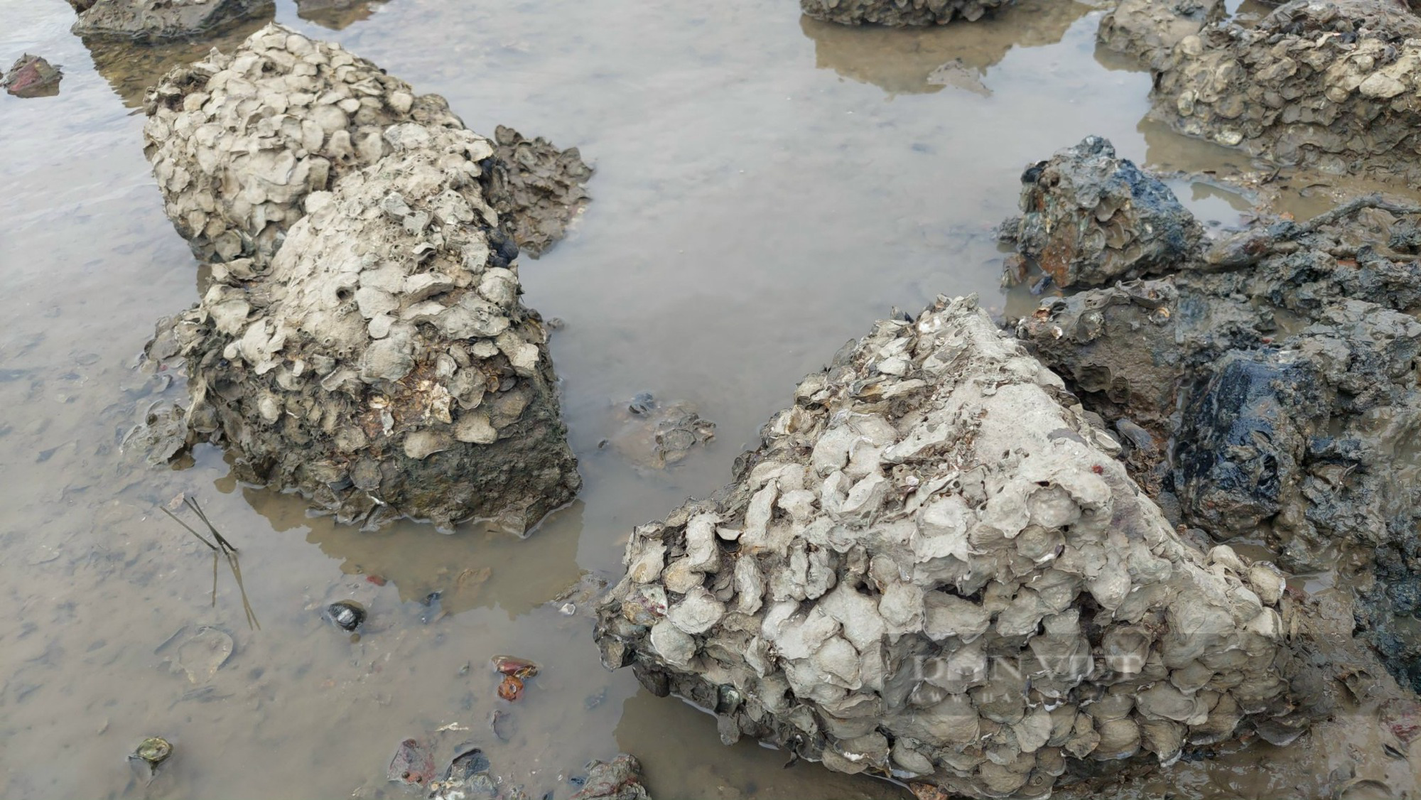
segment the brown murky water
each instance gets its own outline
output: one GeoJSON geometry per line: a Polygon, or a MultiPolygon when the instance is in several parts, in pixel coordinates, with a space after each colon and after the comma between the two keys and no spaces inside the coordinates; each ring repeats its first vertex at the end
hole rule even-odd
{"type": "MultiPolygon", "coordinates": [[[[552,346],[586,486],[580,499],[524,541],[473,529],[446,536],[414,523],[366,534],[307,516],[300,500],[235,483],[220,452],[204,447],[184,469],[151,468],[121,445],[154,403],[181,397],[181,387],[132,368],[157,319],[197,300],[198,268],[164,216],[141,151],[140,93],[164,68],[207,47],[88,49],[68,32],[73,12],[61,1],[0,0],[0,62],[34,51],[65,67],[58,97],[23,101],[0,95],[0,484],[0,797],[398,797],[383,773],[400,739],[479,742],[507,783],[566,798],[584,761],[625,750],[640,756],[657,797],[903,797],[902,788],[804,765],[782,770],[783,755],[747,743],[722,748],[710,721],[688,706],[647,695],[627,671],[610,675],[599,666],[585,607],[568,616],[553,599],[586,574],[615,579],[629,528],[727,480],[732,460],[801,377],[896,305],[913,311],[937,294],[981,293],[989,306],[1004,307],[993,227],[1013,210],[1021,166],[1093,133],[1111,137],[1122,154],[1167,170],[1246,169],[1244,158],[1143,123],[1149,77],[1094,52],[1098,9],[1060,0],[1027,0],[995,21],[917,32],[842,29],[801,19],[793,0],[489,3],[402,0],[303,19],[289,1],[277,4],[278,21],[343,44],[424,90],[444,94],[475,131],[503,123],[581,150],[597,167],[591,206],[569,240],[522,271],[529,304],[566,322],[552,346]],[[612,433],[614,405],[643,390],[692,402],[720,427],[717,442],[668,472],[644,474],[598,442],[612,433]],[[155,508],[181,492],[196,497],[240,552],[245,591],[261,629],[249,628],[233,576],[223,568],[212,605],[210,553],[155,508]],[[544,665],[517,705],[499,702],[488,658],[509,651],[544,665]],[[177,754],[150,785],[124,759],[147,735],[170,738],[177,754]],[[318,610],[334,599],[357,599],[371,614],[358,643],[322,620],[318,610]],[[487,727],[495,708],[511,715],[502,742],[487,727]]],[[[1258,796],[1298,785],[1300,757],[1250,751],[1230,760],[1176,766],[1160,779],[1180,797],[1258,796]]],[[[1228,224],[1250,203],[1204,182],[1175,181],[1175,189],[1201,216],[1228,224]]]]}

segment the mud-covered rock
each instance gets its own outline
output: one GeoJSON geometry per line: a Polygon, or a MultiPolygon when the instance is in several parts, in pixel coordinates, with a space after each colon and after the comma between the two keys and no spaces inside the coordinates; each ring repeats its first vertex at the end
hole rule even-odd
{"type": "Polygon", "coordinates": [[[1403,5],[1385,0],[1292,0],[1249,28],[1232,21],[1209,26],[1197,35],[1186,36],[1165,55],[1154,59],[1154,115],[1185,134],[1201,137],[1285,165],[1302,165],[1337,174],[1357,174],[1414,184],[1421,180],[1421,143],[1413,133],[1421,123],[1421,18],[1403,5]]]}
{"type": "Polygon", "coordinates": [[[796,389],[794,406],[775,414],[762,431],[762,445],[738,461],[734,484],[635,531],[626,551],[627,576],[599,603],[596,635],[607,667],[629,666],[657,694],[675,693],[716,712],[723,741],[755,737],[835,769],[930,782],[949,792],[977,797],[1046,796],[1062,775],[1102,774],[1115,762],[1173,762],[1187,743],[1219,742],[1267,725],[1300,732],[1311,718],[1294,704],[1290,682],[1305,672],[1288,649],[1289,625],[1278,612],[1275,573],[1257,573],[1227,547],[1205,555],[1183,541],[1112,456],[1119,445],[1091,424],[1057,377],[997,328],[972,299],[940,300],[913,322],[887,321],[796,389]]]}
{"type": "Polygon", "coordinates": [[[1203,228],[1160,180],[1141,171],[1131,160],[1118,158],[1110,142],[1094,135],[1046,160],[1028,167],[1022,175],[1021,219],[1003,224],[1002,233],[1015,242],[1019,254],[1062,287],[1099,286],[1130,277],[1169,270],[1197,255],[1203,228]]]}
{"type": "Polygon", "coordinates": [[[641,765],[635,757],[625,754],[619,754],[610,762],[593,761],[589,766],[587,778],[582,788],[572,796],[571,800],[652,800],[641,781],[641,765]]]}
{"type": "Polygon", "coordinates": [[[1008,4],[1011,0],[799,0],[803,14],[826,21],[849,25],[872,24],[890,26],[915,26],[945,24],[959,17],[969,21],[978,20],[992,10],[1008,4]]]}
{"type": "Polygon", "coordinates": [[[70,0],[80,14],[72,29],[73,34],[90,39],[120,39],[148,43],[178,39],[211,33],[246,19],[264,16],[270,17],[274,6],[273,0],[96,0],[83,9],[70,0]]]}
{"type": "MultiPolygon", "coordinates": [[[[265,269],[291,226],[306,213],[305,200],[310,193],[329,189],[348,173],[374,164],[393,150],[384,133],[390,126],[406,123],[460,130],[464,126],[440,95],[419,95],[406,83],[333,44],[313,40],[279,25],[270,25],[253,34],[231,56],[218,53],[168,74],[146,99],[145,149],[164,197],[169,218],[202,260],[222,262],[251,258],[253,270],[265,269]]],[[[590,172],[574,150],[559,151],[541,139],[526,143],[515,131],[503,130],[506,161],[491,152],[483,157],[478,179],[489,205],[499,217],[493,221],[500,249],[515,249],[520,230],[539,253],[563,232],[566,222],[587,200],[580,187],[590,172]]]]}
{"type": "Polygon", "coordinates": [[[554,377],[540,318],[520,303],[517,267],[497,246],[496,216],[482,193],[480,178],[493,143],[461,128],[405,124],[388,127],[381,135],[389,155],[340,179],[333,191],[312,193],[304,203],[309,213],[294,224],[266,270],[256,272],[239,260],[221,266],[199,305],[176,322],[189,375],[189,425],[237,452],[242,478],[299,490],[347,521],[402,513],[448,525],[468,518],[499,518],[520,532],[572,498],[580,483],[559,416],[554,377]]]}
{"type": "Polygon", "coordinates": [[[0,85],[10,95],[23,98],[31,98],[57,95],[62,75],[61,69],[53,66],[44,58],[26,53],[20,57],[0,79],[0,85]]]}

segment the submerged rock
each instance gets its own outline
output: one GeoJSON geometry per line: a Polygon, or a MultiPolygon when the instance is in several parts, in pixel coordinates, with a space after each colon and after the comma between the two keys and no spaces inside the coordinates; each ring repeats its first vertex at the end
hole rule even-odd
{"type": "Polygon", "coordinates": [[[1018,253],[1051,277],[1059,287],[1098,286],[1127,277],[1168,270],[1197,254],[1203,229],[1162,183],[1141,171],[1130,160],[1117,158],[1113,146],[1104,138],[1092,136],[1044,161],[1028,167],[1023,174],[1020,207],[1025,216],[1005,224],[1001,231],[1016,243],[1018,253]]]}
{"type": "Polygon", "coordinates": [[[1421,120],[1421,19],[1403,4],[1380,0],[1292,0],[1249,27],[1233,21],[1216,23],[1162,51],[1170,36],[1164,36],[1159,50],[1147,55],[1154,73],[1154,115],[1184,133],[1240,149],[1283,165],[1304,165],[1335,174],[1357,174],[1415,184],[1421,181],[1421,143],[1413,134],[1421,120]]]}
{"type": "Polygon", "coordinates": [[[1113,457],[1115,441],[1090,425],[1059,379],[999,330],[971,299],[940,300],[914,322],[884,321],[823,373],[810,375],[797,387],[794,406],[775,415],[762,431],[762,445],[738,461],[735,481],[707,501],[693,501],[634,532],[626,551],[627,576],[599,603],[596,635],[607,667],[632,666],[642,683],[657,694],[675,693],[716,712],[724,742],[748,735],[839,770],[930,782],[949,792],[977,797],[1045,796],[1064,773],[1102,773],[1072,762],[1175,761],[1186,743],[1220,742],[1261,724],[1302,731],[1316,710],[1296,707],[1289,683],[1306,668],[1292,656],[1270,579],[1264,588],[1232,551],[1211,559],[1181,540],[1113,457]]]}
{"type": "Polygon", "coordinates": [[[571,800],[651,800],[650,796],[641,782],[641,766],[637,759],[627,754],[619,754],[610,762],[593,761],[588,766],[588,776],[583,788],[573,795],[571,800]]]}
{"type": "Polygon", "coordinates": [[[1090,409],[1121,430],[1134,426],[1140,435],[1122,436],[1134,476],[1186,523],[1219,540],[1256,535],[1277,552],[1281,564],[1295,571],[1342,570],[1360,593],[1359,621],[1398,679],[1421,689],[1412,667],[1421,651],[1404,630],[1421,604],[1421,494],[1421,322],[1421,267],[1404,249],[1421,210],[1368,197],[1305,224],[1264,220],[1183,262],[1175,274],[1047,300],[1016,329],[1046,364],[1064,376],[1090,409]]]}
{"type": "Polygon", "coordinates": [[[438,96],[417,97],[369,63],[273,24],[253,35],[233,56],[218,55],[171,74],[149,97],[148,152],[172,218],[197,251],[219,259],[201,303],[169,325],[190,377],[188,423],[195,434],[232,447],[242,479],[300,491],[343,521],[377,523],[393,514],[432,519],[443,527],[469,518],[496,519],[519,533],[571,499],[581,484],[560,417],[542,319],[521,304],[516,253],[486,192],[495,144],[463,128],[438,96]]]}
{"type": "Polygon", "coordinates": [[[11,67],[8,73],[4,74],[0,84],[10,95],[23,98],[31,98],[57,95],[62,72],[43,58],[29,54],[23,54],[11,67]]]}
{"type": "Polygon", "coordinates": [[[990,11],[1008,4],[1011,0],[800,0],[801,9],[806,15],[826,21],[849,25],[872,24],[890,26],[916,26],[948,23],[959,17],[969,21],[976,21],[990,11]]]}
{"type": "Polygon", "coordinates": [[[273,15],[274,0],[95,0],[82,9],[74,0],[69,0],[81,14],[71,29],[73,34],[90,39],[121,39],[144,43],[160,42],[211,33],[246,19],[273,15]]]}
{"type": "Polygon", "coordinates": [[[715,439],[716,423],[700,418],[695,405],[685,402],[662,403],[649,393],[640,393],[626,406],[619,406],[612,422],[616,429],[605,443],[635,466],[648,469],[665,469],[683,461],[695,447],[704,447],[715,439]]]}

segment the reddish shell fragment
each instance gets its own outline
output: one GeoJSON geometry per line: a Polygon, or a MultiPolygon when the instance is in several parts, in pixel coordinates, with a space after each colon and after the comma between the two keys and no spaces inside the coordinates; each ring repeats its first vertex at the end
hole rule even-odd
{"type": "Polygon", "coordinates": [[[521,679],[531,678],[539,673],[539,667],[533,662],[509,655],[499,655],[492,658],[492,663],[496,671],[505,675],[515,676],[521,679]]]}
{"type": "Polygon", "coordinates": [[[522,695],[524,687],[523,681],[519,678],[513,675],[506,675],[498,688],[498,695],[503,699],[512,702],[518,700],[522,695]]]}

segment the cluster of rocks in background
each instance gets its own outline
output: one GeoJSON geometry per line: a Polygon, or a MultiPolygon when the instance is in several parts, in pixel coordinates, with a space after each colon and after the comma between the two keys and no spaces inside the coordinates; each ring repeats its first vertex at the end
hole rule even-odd
{"type": "Polygon", "coordinates": [[[223,442],[239,455],[237,473],[246,480],[298,490],[345,521],[375,523],[401,514],[447,525],[467,518],[495,518],[520,533],[575,495],[580,483],[559,412],[545,329],[537,313],[521,304],[516,245],[508,232],[521,207],[490,195],[494,172],[517,171],[495,157],[495,143],[466,130],[438,96],[417,96],[403,83],[339,48],[270,24],[237,49],[173,71],[149,94],[145,147],[174,225],[211,266],[211,281],[197,307],[160,326],[149,357],[181,356],[187,364],[191,405],[185,416],[192,438],[223,442]]]}
{"type": "MultiPolygon", "coordinates": [[[[1420,207],[1401,206],[1368,196],[1304,224],[1266,219],[1239,233],[1183,253],[1174,273],[1155,280],[1137,280],[1045,300],[1034,314],[1017,322],[1017,333],[1049,367],[1061,374],[1086,405],[1114,427],[1135,477],[1158,499],[1174,521],[1202,531],[1217,541],[1260,536],[1291,571],[1308,572],[1337,568],[1353,577],[1360,595],[1359,622],[1398,680],[1421,690],[1417,647],[1405,625],[1421,607],[1421,455],[1421,337],[1420,207]]],[[[1098,179],[1098,164],[1082,163],[1076,147],[1052,158],[1052,168],[1088,181],[1098,179]]],[[[1079,225],[1095,225],[1093,210],[1081,207],[1079,225]]],[[[1055,201],[1068,208],[1078,189],[1055,201]]],[[[1133,176],[1135,167],[1122,161],[1119,170],[1133,176]]]]}
{"type": "Polygon", "coordinates": [[[799,0],[803,13],[811,17],[841,24],[853,25],[870,24],[890,26],[915,26],[945,24],[959,17],[969,21],[978,20],[991,11],[1008,4],[1011,0],[799,0]]]}
{"type": "Polygon", "coordinates": [[[1293,684],[1308,670],[1290,651],[1288,627],[1279,612],[1284,578],[1266,564],[1250,564],[1225,546],[1205,553],[1182,541],[1113,455],[1119,445],[1092,424],[1058,379],[968,300],[939,301],[914,321],[888,321],[797,387],[793,406],[776,414],[762,431],[762,445],[738,461],[734,484],[635,531],[626,551],[627,575],[599,605],[596,635],[608,668],[631,666],[643,684],[657,694],[676,693],[716,713],[724,741],[752,736],[839,770],[921,780],[974,797],[1045,796],[1074,762],[1175,761],[1187,745],[1224,741],[1250,729],[1281,745],[1301,734],[1317,707],[1295,698],[1293,684]]]}
{"type": "Polygon", "coordinates": [[[1154,73],[1153,114],[1185,134],[1201,137],[1285,165],[1303,165],[1334,174],[1354,174],[1415,184],[1421,181],[1421,142],[1413,135],[1421,120],[1421,18],[1405,5],[1385,0],[1292,0],[1250,26],[1235,20],[1216,22],[1177,39],[1191,27],[1215,15],[1206,10],[1193,16],[1155,11],[1131,15],[1116,11],[1113,25],[1102,25],[1101,38],[1108,46],[1144,56],[1154,73]]]}
{"type": "Polygon", "coordinates": [[[274,13],[274,0],[68,0],[80,16],[72,27],[73,33],[86,39],[100,40],[115,39],[147,44],[212,33],[247,19],[262,17],[270,18],[274,13]]]}
{"type": "Polygon", "coordinates": [[[1161,68],[1177,44],[1188,36],[1197,35],[1208,25],[1224,19],[1226,9],[1222,0],[1187,0],[1175,3],[1162,3],[1155,0],[1121,0],[1118,4],[1104,14],[1097,31],[1097,38],[1108,49],[1136,57],[1148,65],[1161,68]]]}
{"type": "Polygon", "coordinates": [[[341,30],[356,22],[369,18],[376,8],[383,4],[387,0],[296,0],[297,14],[300,18],[332,30],[341,30]]]}

